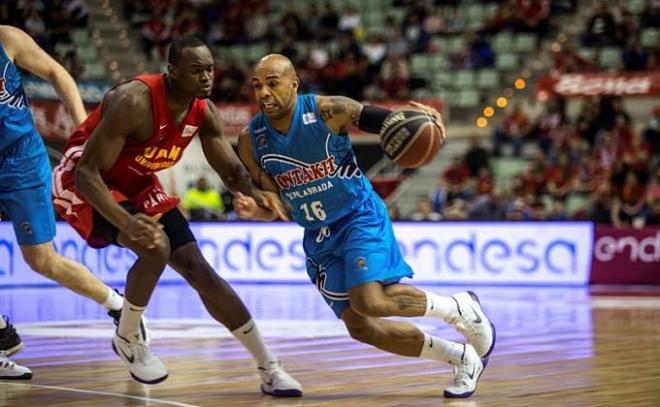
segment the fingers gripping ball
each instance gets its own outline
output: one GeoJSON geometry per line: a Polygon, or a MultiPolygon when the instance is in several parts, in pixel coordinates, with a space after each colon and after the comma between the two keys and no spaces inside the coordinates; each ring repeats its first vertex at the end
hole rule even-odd
{"type": "Polygon", "coordinates": [[[444,128],[434,117],[420,111],[408,110],[395,110],[387,116],[383,123],[380,134],[382,147],[386,155],[397,165],[408,168],[415,168],[426,164],[432,160],[440,149],[444,141],[444,128]]]}

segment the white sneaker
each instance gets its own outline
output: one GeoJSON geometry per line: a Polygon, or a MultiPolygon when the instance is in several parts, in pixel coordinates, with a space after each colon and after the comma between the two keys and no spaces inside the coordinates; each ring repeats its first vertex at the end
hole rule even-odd
{"type": "Polygon", "coordinates": [[[9,360],[5,352],[0,352],[0,380],[29,380],[32,378],[33,374],[30,369],[27,368],[9,360]]]}
{"type": "Polygon", "coordinates": [[[445,389],[444,393],[444,397],[449,398],[466,398],[471,396],[476,390],[478,381],[485,368],[487,361],[481,359],[472,345],[466,343],[462,358],[461,363],[454,366],[454,370],[455,376],[452,385],[445,389]]]}
{"type": "Polygon", "coordinates": [[[482,309],[477,295],[470,291],[457,293],[453,297],[458,305],[458,315],[453,318],[449,321],[460,333],[464,335],[469,342],[475,349],[481,358],[486,358],[490,355],[494,348],[496,340],[496,333],[494,325],[488,319],[482,309]]]}
{"type": "Polygon", "coordinates": [[[262,380],[261,387],[261,391],[266,394],[276,397],[301,397],[303,392],[302,385],[286,372],[283,368],[281,361],[271,362],[270,367],[266,368],[262,367],[257,367],[262,380]]]}
{"type": "Polygon", "coordinates": [[[166,368],[159,358],[152,354],[148,345],[140,334],[130,335],[128,339],[121,336],[116,332],[112,342],[113,351],[123,360],[133,378],[137,381],[146,384],[156,384],[165,380],[168,376],[168,372],[166,368]]]}

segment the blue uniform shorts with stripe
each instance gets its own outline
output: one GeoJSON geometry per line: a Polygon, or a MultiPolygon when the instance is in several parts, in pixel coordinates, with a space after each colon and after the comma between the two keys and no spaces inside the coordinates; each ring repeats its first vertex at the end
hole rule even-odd
{"type": "Polygon", "coordinates": [[[412,277],[413,271],[403,258],[393,233],[393,229],[384,203],[374,192],[355,212],[322,230],[306,230],[303,243],[307,260],[307,271],[310,278],[322,295],[325,301],[339,318],[343,312],[349,305],[348,290],[357,285],[372,282],[379,282],[385,285],[396,283],[404,277],[412,277]]]}
{"type": "Polygon", "coordinates": [[[40,135],[34,130],[31,134],[21,138],[0,151],[0,208],[7,212],[12,222],[18,243],[22,245],[34,245],[52,241],[55,235],[55,218],[51,195],[52,176],[48,155],[40,135]]]}

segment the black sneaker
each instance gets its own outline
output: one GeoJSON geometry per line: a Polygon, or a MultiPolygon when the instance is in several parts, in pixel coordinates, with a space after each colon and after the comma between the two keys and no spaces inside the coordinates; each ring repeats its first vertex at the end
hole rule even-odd
{"type": "Polygon", "coordinates": [[[9,321],[7,316],[3,315],[1,316],[5,321],[7,326],[0,330],[0,351],[5,353],[8,356],[15,354],[23,348],[23,343],[15,328],[9,321]]]}

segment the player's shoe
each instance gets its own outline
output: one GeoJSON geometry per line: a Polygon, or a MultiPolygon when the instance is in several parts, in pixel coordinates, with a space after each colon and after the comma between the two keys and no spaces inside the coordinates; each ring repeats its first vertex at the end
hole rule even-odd
{"type": "Polygon", "coordinates": [[[128,335],[132,338],[125,338],[121,336],[116,332],[112,342],[112,349],[122,360],[129,370],[132,377],[137,381],[146,384],[156,384],[165,380],[168,376],[168,372],[166,368],[159,358],[152,354],[148,345],[142,338],[140,334],[132,335],[128,335]]]}
{"type": "Polygon", "coordinates": [[[496,340],[496,333],[494,325],[488,319],[483,311],[477,295],[470,291],[457,293],[453,297],[457,304],[458,310],[458,314],[449,321],[460,333],[464,335],[469,342],[475,349],[481,358],[486,358],[490,355],[494,348],[496,340]]]}
{"type": "Polygon", "coordinates": [[[454,372],[455,376],[452,385],[445,389],[444,393],[444,397],[449,398],[466,398],[471,396],[476,390],[477,384],[487,364],[487,359],[482,360],[477,353],[473,346],[465,343],[463,355],[459,364],[454,366],[454,372]]]}
{"type": "Polygon", "coordinates": [[[7,356],[11,356],[19,351],[23,348],[23,343],[15,328],[9,321],[7,316],[3,315],[1,317],[5,320],[6,324],[6,328],[0,329],[0,352],[4,352],[7,356]]]}
{"type": "Polygon", "coordinates": [[[303,392],[302,385],[284,370],[281,361],[272,362],[268,368],[262,367],[258,367],[259,374],[262,380],[261,387],[261,391],[266,394],[276,397],[301,397],[303,392]]]}
{"type": "Polygon", "coordinates": [[[7,356],[6,352],[0,352],[0,380],[29,380],[32,378],[33,374],[30,369],[11,361],[7,356]]]}
{"type": "MultiPolygon", "coordinates": [[[[150,333],[148,328],[146,316],[145,318],[144,314],[141,318],[140,327],[140,332],[143,336],[144,340],[147,344],[150,342],[150,333]]],[[[119,323],[121,315],[121,310],[108,310],[108,315],[113,319],[115,326],[119,327],[119,323]]],[[[123,297],[123,296],[119,291],[115,289],[118,294],[123,297]]]]}

